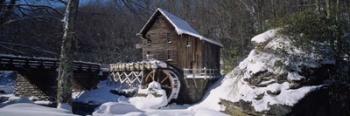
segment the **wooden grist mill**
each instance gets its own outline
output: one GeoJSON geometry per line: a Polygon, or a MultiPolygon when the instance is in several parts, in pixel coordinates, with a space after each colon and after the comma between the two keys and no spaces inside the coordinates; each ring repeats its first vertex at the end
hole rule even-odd
{"type": "Polygon", "coordinates": [[[198,102],[202,97],[209,84],[213,81],[220,77],[220,49],[222,48],[222,44],[218,42],[200,35],[185,21],[178,17],[164,10],[158,8],[153,14],[137,35],[142,39],[142,44],[141,44],[143,61],[130,63],[118,63],[110,65],[110,70],[114,81],[127,84],[131,86],[136,86],[142,88],[146,88],[150,82],[156,82],[160,84],[162,89],[166,91],[168,101],[173,101],[181,103],[191,103],[198,102]]]}

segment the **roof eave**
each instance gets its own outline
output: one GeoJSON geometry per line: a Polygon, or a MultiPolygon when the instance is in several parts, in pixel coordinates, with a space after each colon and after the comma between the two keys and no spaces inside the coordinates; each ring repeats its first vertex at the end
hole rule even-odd
{"type": "Polygon", "coordinates": [[[151,16],[147,21],[146,23],[136,35],[138,36],[142,36],[144,33],[144,32],[148,25],[150,25],[150,23],[155,17],[157,13],[157,12],[161,12],[159,11],[159,7],[151,16]]]}
{"type": "Polygon", "coordinates": [[[206,37],[193,35],[189,33],[184,33],[180,34],[177,35],[181,35],[186,34],[186,35],[194,37],[202,41],[205,41],[212,44],[217,46],[223,48],[223,44],[220,43],[220,42],[207,38],[206,37]]]}

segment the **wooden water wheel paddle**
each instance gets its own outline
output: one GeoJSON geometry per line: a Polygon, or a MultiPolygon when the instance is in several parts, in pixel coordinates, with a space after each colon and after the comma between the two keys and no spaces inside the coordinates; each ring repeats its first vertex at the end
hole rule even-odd
{"type": "Polygon", "coordinates": [[[168,69],[154,69],[148,73],[145,77],[143,81],[143,86],[146,87],[148,86],[148,84],[154,81],[159,83],[160,84],[162,89],[166,91],[167,97],[169,102],[172,99],[176,99],[178,95],[180,88],[180,84],[177,74],[172,71],[168,69]]]}

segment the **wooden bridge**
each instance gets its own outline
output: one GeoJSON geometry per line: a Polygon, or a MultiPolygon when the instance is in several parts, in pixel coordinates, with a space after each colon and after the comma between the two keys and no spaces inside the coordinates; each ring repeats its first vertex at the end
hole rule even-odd
{"type": "MultiPolygon", "coordinates": [[[[57,84],[57,69],[59,64],[59,60],[55,58],[37,57],[15,56],[17,55],[0,54],[0,70],[15,71],[17,75],[16,82],[16,94],[20,96],[36,96],[40,100],[48,100],[55,101],[57,84]]],[[[101,64],[79,61],[74,61],[73,63],[74,75],[72,80],[73,84],[73,89],[76,90],[92,89],[96,86],[99,80],[99,73],[101,73],[101,64]]]]}
{"type": "MultiPolygon", "coordinates": [[[[0,54],[0,70],[21,70],[19,71],[26,70],[40,69],[51,70],[56,70],[58,67],[59,62],[58,59],[54,58],[36,57],[14,56],[16,55],[14,55],[0,54]]],[[[91,72],[95,72],[100,70],[100,64],[87,62],[79,61],[74,61],[74,66],[73,66],[75,71],[82,71],[91,72]]]]}

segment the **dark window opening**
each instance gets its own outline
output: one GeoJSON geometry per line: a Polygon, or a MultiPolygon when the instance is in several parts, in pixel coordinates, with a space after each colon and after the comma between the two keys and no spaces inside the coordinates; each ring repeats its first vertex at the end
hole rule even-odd
{"type": "Polygon", "coordinates": [[[166,33],[166,35],[167,43],[170,44],[172,43],[170,36],[170,33],[166,33]]]}
{"type": "Polygon", "coordinates": [[[190,38],[187,38],[186,41],[186,47],[191,47],[191,45],[190,38]]]}
{"type": "Polygon", "coordinates": [[[162,17],[160,17],[159,20],[160,23],[165,23],[165,19],[162,17]]]}
{"type": "Polygon", "coordinates": [[[150,59],[151,58],[150,53],[150,51],[147,51],[146,54],[146,59],[150,59]]]}
{"type": "Polygon", "coordinates": [[[172,57],[171,54],[171,50],[167,50],[167,61],[172,61],[174,60],[170,57],[172,57]]]}
{"type": "Polygon", "coordinates": [[[146,38],[148,39],[152,36],[150,34],[146,34],[146,38]]]}
{"type": "Polygon", "coordinates": [[[149,39],[147,39],[147,45],[150,46],[151,46],[151,40],[149,39]]]}

